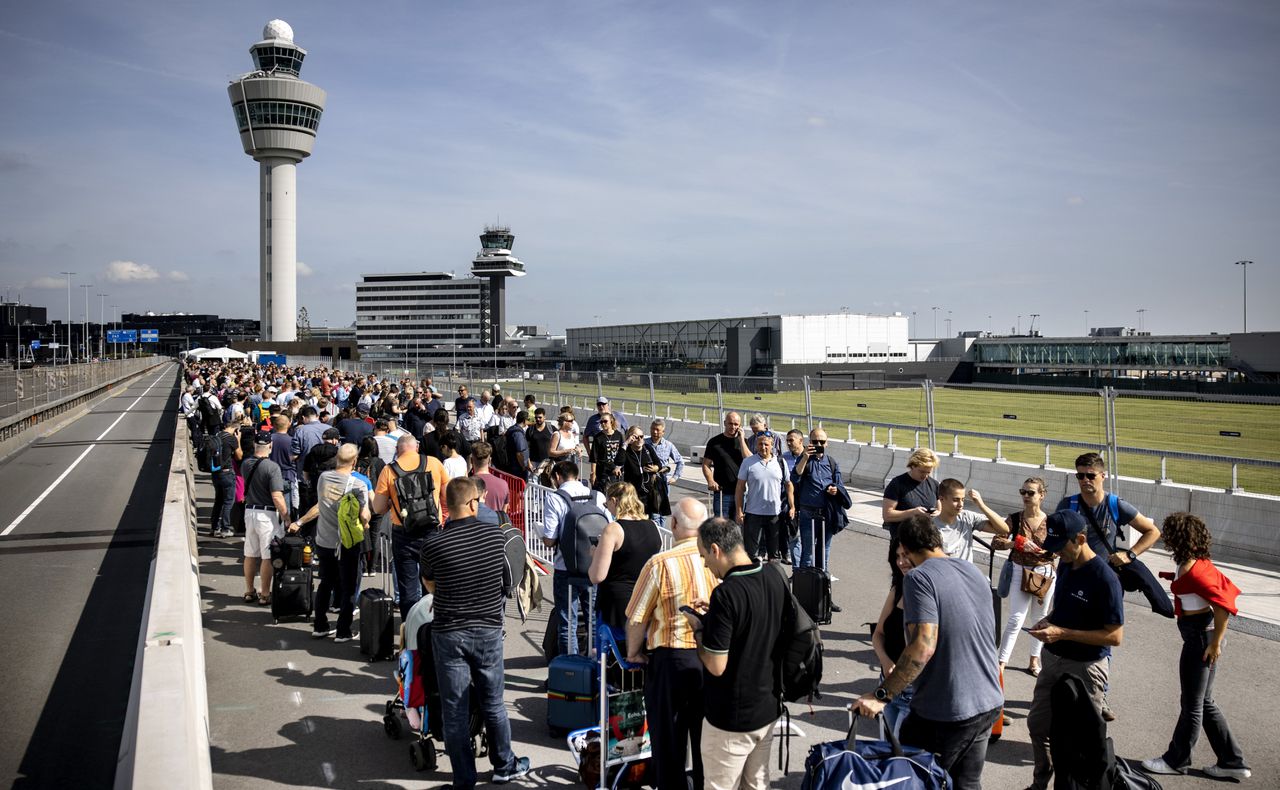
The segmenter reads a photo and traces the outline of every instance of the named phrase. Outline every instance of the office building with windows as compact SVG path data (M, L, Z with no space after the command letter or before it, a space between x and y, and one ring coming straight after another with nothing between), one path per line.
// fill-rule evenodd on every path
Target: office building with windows
M457 277L450 272L366 273L356 287L356 336L362 359L377 360L429 359L442 361L454 358L468 359L492 344L493 327L490 321L490 283L485 277Z

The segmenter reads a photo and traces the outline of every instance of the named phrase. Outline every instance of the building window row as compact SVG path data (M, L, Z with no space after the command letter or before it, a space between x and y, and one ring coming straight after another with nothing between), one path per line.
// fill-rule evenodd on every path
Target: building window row
M478 282L447 283L425 280L415 285L387 286L378 286L362 284L357 284L357 293L384 292L422 291L428 292L440 290L468 290L478 292L486 286Z
M245 105L242 101L233 105L237 123L241 132L248 130L250 121L255 128L269 126L288 126L304 128L314 133L318 128L322 111L314 106L297 102L256 100L248 102L248 114L246 118Z
M269 72L286 73L298 76L305 54L296 48L266 46L254 48L253 55L260 70Z

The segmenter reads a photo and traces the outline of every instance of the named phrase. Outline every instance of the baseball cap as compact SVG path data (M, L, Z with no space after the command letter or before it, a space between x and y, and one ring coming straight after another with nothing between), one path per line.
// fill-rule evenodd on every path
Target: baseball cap
M270 446L272 443L272 439L270 433L262 431L258 431L255 435L254 442L255 446Z
M597 405L608 405L610 402L607 397L602 396L597 399Z
M1055 511L1046 518L1046 526L1047 536L1041 543L1041 547L1045 552L1055 553L1061 551L1066 544L1074 539L1076 535L1083 533L1088 529L1088 524L1085 518L1080 513L1070 510Z

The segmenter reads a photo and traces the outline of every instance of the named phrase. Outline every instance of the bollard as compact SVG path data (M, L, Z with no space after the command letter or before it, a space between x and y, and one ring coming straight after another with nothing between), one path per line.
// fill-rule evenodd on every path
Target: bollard
M1044 464L1042 468L1048 469L1053 467L1051 459L1051 450L1050 445L1046 443L1045 448L1045 457Z
M1158 483L1165 483L1170 482L1167 473L1167 457L1162 456L1160 460L1160 471L1159 478L1155 481Z
M1242 490L1239 486L1238 481L1238 463L1232 463L1231 470L1231 487L1226 491L1229 493L1238 493Z
M956 456L960 454L959 443L959 434L953 434L953 449L951 455Z
M894 430L891 426L888 430L888 437L887 441L886 446L891 448L894 447Z
M853 427L851 423L847 425L847 441L852 444L853 441Z
M684 422L688 422L688 408L686 405L683 409L683 420Z
M997 462L1001 462L1005 460L1002 453L1002 439L997 439L996 442L995 458L993 460Z
M871 429L870 444L876 446L877 426L872 426Z

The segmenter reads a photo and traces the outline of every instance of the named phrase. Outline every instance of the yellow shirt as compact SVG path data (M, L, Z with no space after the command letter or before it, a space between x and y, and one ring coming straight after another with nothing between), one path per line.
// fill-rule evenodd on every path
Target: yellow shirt
M647 561L638 578L626 610L629 624L647 626L647 644L650 649L663 648L690 649L697 648L693 633L685 615L678 609L697 600L709 601L713 590L720 582L706 567L698 551L696 536L678 542L670 549L655 555Z

